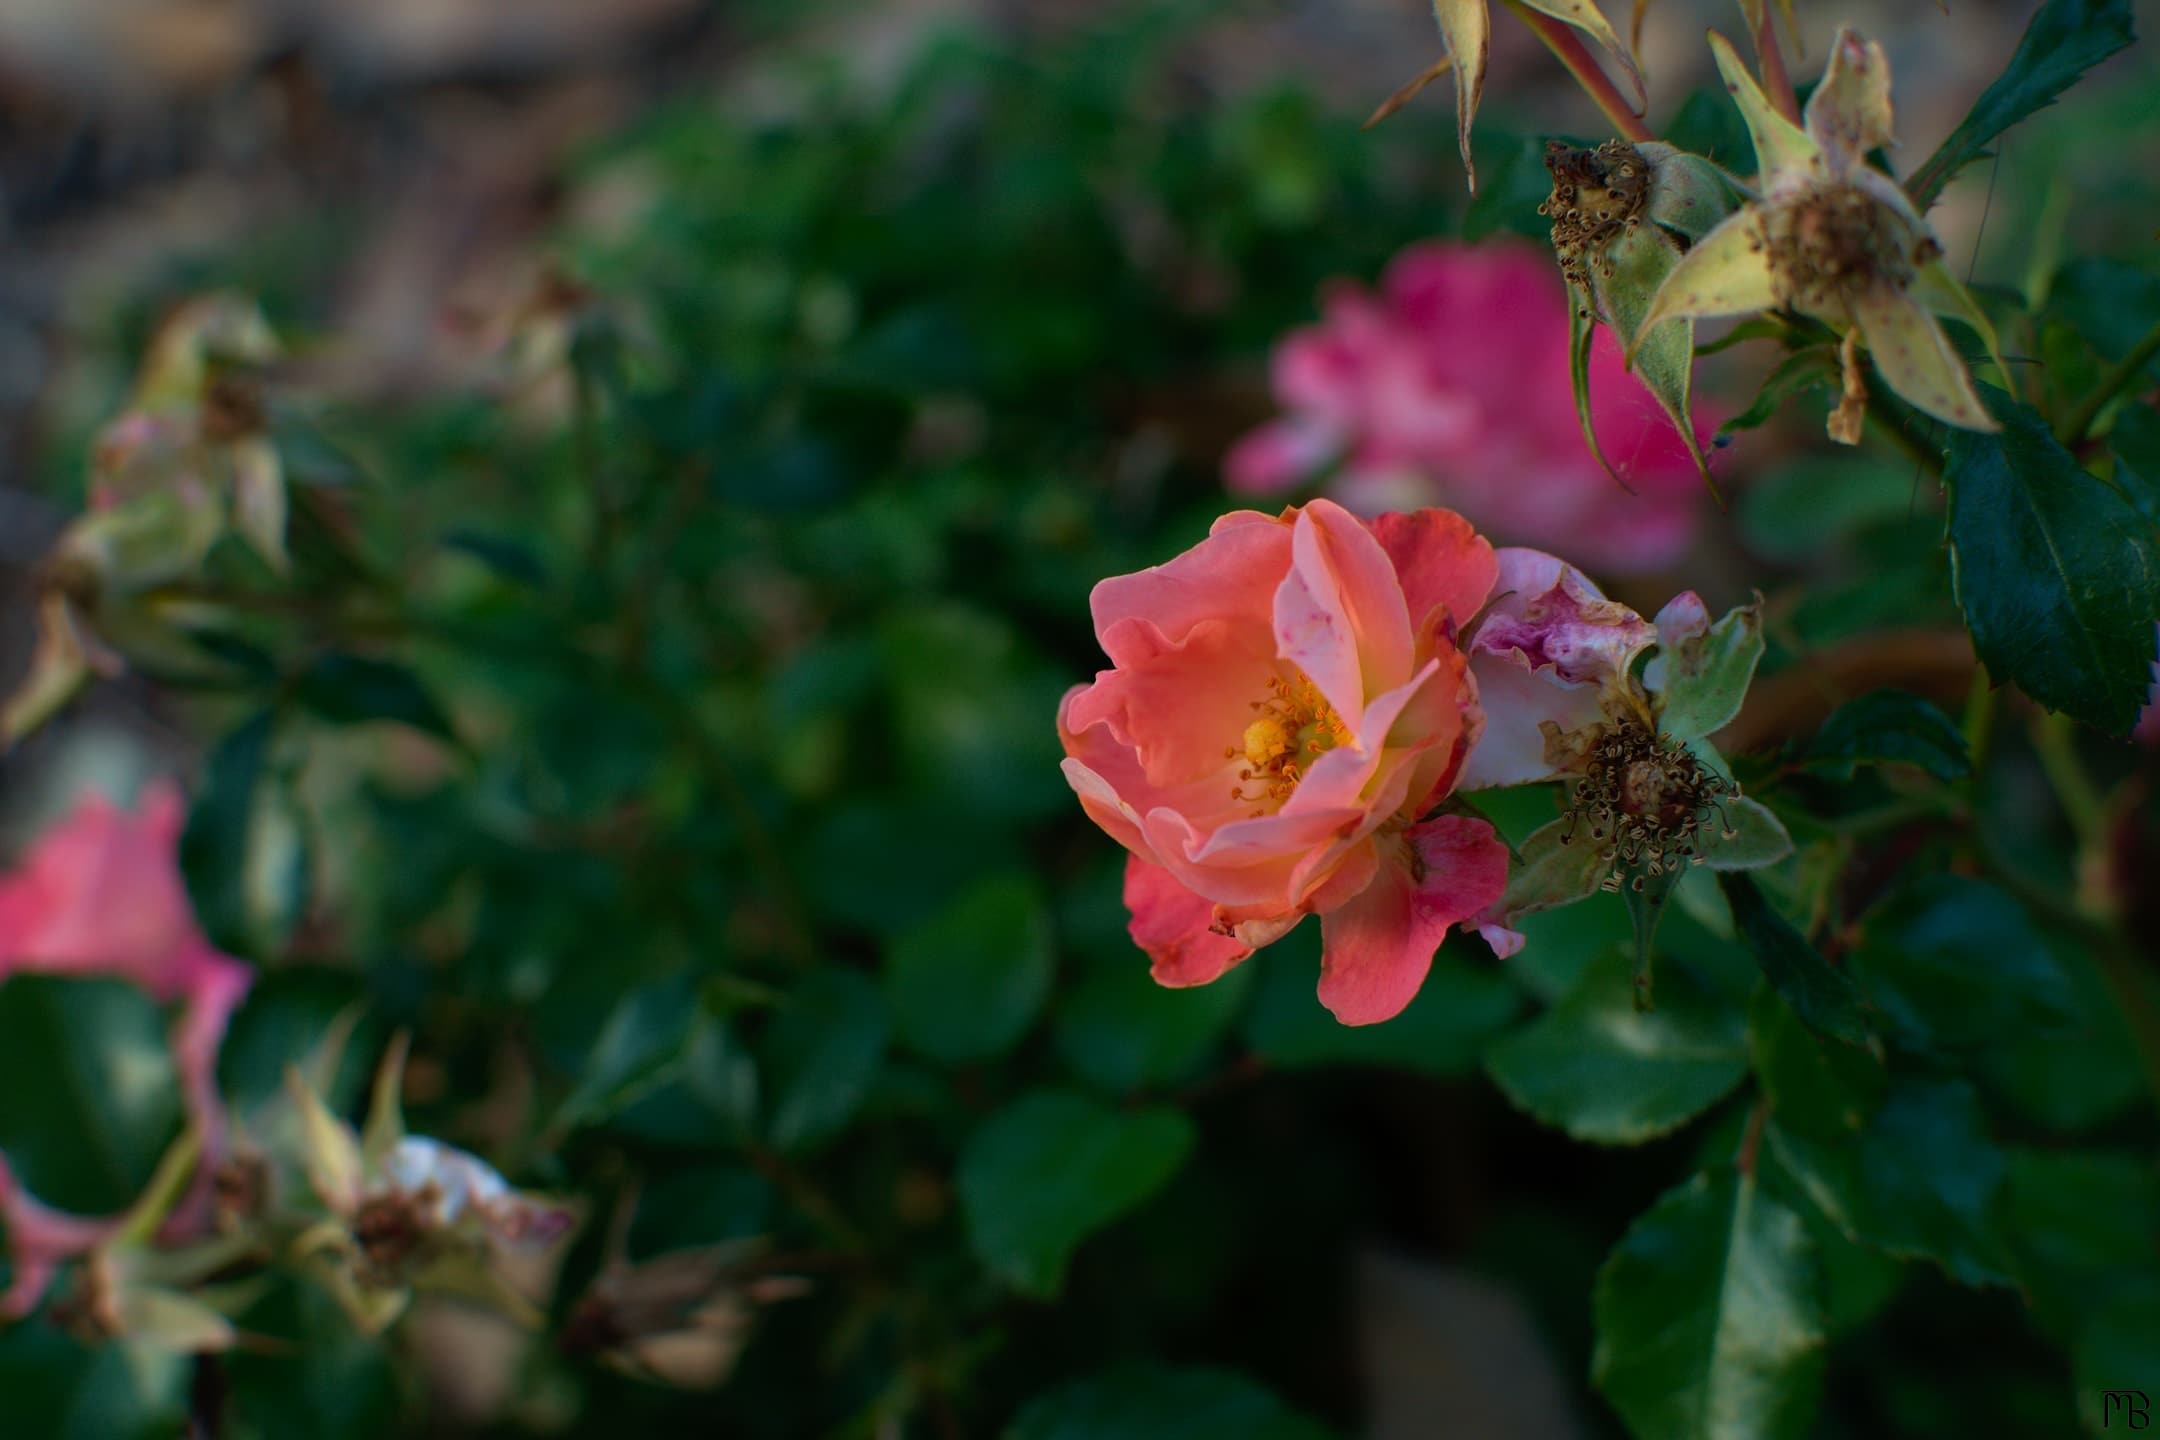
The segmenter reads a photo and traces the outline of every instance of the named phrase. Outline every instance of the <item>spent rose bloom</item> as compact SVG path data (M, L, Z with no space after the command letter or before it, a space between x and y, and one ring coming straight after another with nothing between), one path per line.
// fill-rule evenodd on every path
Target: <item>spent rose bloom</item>
M1468 246L1432 243L1409 248L1390 265L1376 293L1345 282L1326 295L1323 323L1285 336L1273 356L1273 388L1287 414L1242 438L1225 460L1226 483L1236 493L1268 496L1288 492L1334 464L1328 493L1362 515L1439 503L1458 509L1492 534L1556 549L1598 569L1632 574L1674 561L1694 536L1705 489L1688 449L1640 381L1627 373L1611 333L1600 329L1591 356L1592 416L1605 454L1634 493L1614 482L1584 441L1571 398L1567 297L1548 255L1514 243Z
M135 983L160 1003L181 1005L170 1040L188 1112L202 1135L205 1155L216 1156L224 1134L213 1070L228 1021L252 982L248 967L215 951L194 919L176 859L184 807L178 788L162 784L148 791L132 815L99 796L90 796L32 847L15 870L0 876L0 982L15 973L116 977ZM36 1305L58 1264L97 1245L114 1227L118 1218L86 1218L55 1211L28 1194L0 1156L0 1209L13 1255L14 1283L0 1300L0 1315L20 1316Z
M1504 885L1508 852L1485 821L1457 815L1421 818L1452 791L1486 722L1458 633L1486 602L1500 565L1491 546L1459 516L1441 509L1381 516L1370 524L1322 499L1272 516L1246 510L1221 517L1203 542L1159 567L1102 581L1090 596L1096 632L1114 667L1067 694L1058 715L1066 775L1091 818L1129 850L1124 892L1133 936L1166 986L1205 984L1312 913L1323 917L1322 1001L1346 1024L1390 1019L1414 997L1448 928L1492 904Z

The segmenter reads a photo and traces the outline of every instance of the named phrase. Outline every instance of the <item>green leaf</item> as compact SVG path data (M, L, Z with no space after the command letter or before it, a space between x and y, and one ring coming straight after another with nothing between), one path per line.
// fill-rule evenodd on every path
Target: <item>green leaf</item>
M767 1134L771 1143L784 1151L811 1148L840 1133L855 1114L883 1064L889 1029L882 992L864 976L852 970L828 969L812 974L790 993L786 1006L775 1022L767 1049L767 1074L773 1098Z
M1162 1106L1117 1111L1072 1092L1036 1091L999 1110L970 1137L959 1163L958 1189L972 1248L985 1267L1014 1289L1045 1300L1059 1293L1072 1251L1089 1236L1139 1206L1174 1176L1194 1143L1193 1125L1181 1112Z
M1744 795L1719 802L1723 822L1704 827L1699 836L1696 850L1704 866L1713 871L1737 871L1762 868L1787 858L1794 852L1793 838L1770 808Z
M2047 0L2031 21L2007 67L1981 95L1963 121L1912 176L1905 187L1921 210L1929 207L1945 185L1965 165L1987 154L1985 146L2017 122L2051 103L2086 71L2130 44L2133 38L2131 0Z
M1960 876L1937 874L1919 882L1868 917L1868 940L1851 956L1850 967L1897 1043L1911 1050L1955 1055L1981 1050L2011 1036L2038 1030L2061 1030L2080 1010L2075 989L2015 898L1988 883Z
M1770 467L1741 490L1734 504L1748 550L1767 559L1794 564L1818 564L1827 556L1851 550L1870 527L1886 523L1908 523L1913 513L1913 471L1869 449L1835 456L1802 456Z
M2076 1014L2066 1027L2011 1032L1975 1057L1977 1066L1988 1079L1992 1093L2051 1130L2076 1134L2102 1128L2139 1104L2146 1091L2136 1046L2122 1011L2088 948L2080 944L2051 944L2056 963L2070 982ZM2149 1003L2160 1003L2160 985L2145 983Z
M1220 1044L1245 1000L1257 971L1247 964L1204 986L1171 990L1154 982L1136 955L1094 968L1056 1007L1055 1034L1060 1053L1077 1075L1112 1095L1126 1096L1147 1087L1173 1084L1189 1077Z
M2067 263L2054 276L2047 290L2047 313L2061 318L2106 362L2119 362L2144 338L2160 309L2160 270L2099 256L2082 256ZM2131 404L2119 411L2118 429L2127 421L2143 415L2147 424L2156 424L2150 408ZM2147 377L2160 377L2160 357L2154 357L2143 366Z
M2016 1252L2019 1281L2037 1312L2053 1332L2067 1342L2075 1339L2087 1316L2111 1298L2148 1284L2148 1269L2160 1261L2160 1248L2155 1245L2153 1218L2160 1213L2160 1171L2147 1156L2121 1152L2020 1149L2009 1153L2008 1224Z
M1834 347L1822 346L1800 350L1785 356L1764 380L1750 406L1720 424L1718 435L1724 437L1759 427L1769 422L1796 396L1819 390L1834 391L1839 385L1841 372Z
M1593 1302L1597 1333L1591 1376L1641 1440L1795 1440L1807 1434L1819 1396L1826 1338L1817 1260L1801 1217L1746 1177L1721 1167L1668 1192L1630 1228L1599 1274Z
M323 654L297 681L293 696L312 713L333 724L348 725L382 721L400 723L455 744L456 737L450 721L435 699L409 670L393 663L340 652Z
M0 1329L0 1383L8 1396L8 1432L48 1440L167 1440L184 1433L188 1423L190 1378L195 1368L191 1356L117 1344L86 1348L49 1324L19 1324Z
M2155 1404L2160 1402L2160 1273L2146 1269L2141 1290L2118 1297L2091 1314L2072 1350L2079 1416L2087 1429L2096 1433L2121 1434L2127 1430L2149 1428Z
M1748 1040L1752 1064L1774 1119L1788 1130L1828 1142L1859 1133L1874 1115L1887 1091L1887 1076L1882 1060L1868 1050L1827 1039L1808 1028L1775 990L1763 984L1750 1004Z
M1578 821L1566 816L1538 828L1522 844L1510 868L1500 909L1506 920L1571 903L1594 893L1610 867L1600 858L1599 846L1574 833L1581 828Z
M356 1011L365 995L357 976L314 966L275 970L257 978L228 1027L217 1057L218 1091L229 1107L242 1115L284 1095L286 1068L297 1065L304 1067L341 1018ZM323 1098L335 1113L348 1113L367 1077L367 1060L380 1041L363 1035L347 1043L336 1078Z
M611 1123L631 1134L662 1143L706 1145L730 1142L752 1127L759 1079L753 1062L720 1019L702 1004L692 977L685 975L628 990L601 1024L585 1052L577 1084L555 1118L557 1126L588 1126Z
M1860 764L1901 764L1913 766L1940 780L1963 779L1972 772L1964 738L1956 724L1928 701L1902 690L1884 689L1848 701L1831 714L1808 747L1804 762L1809 770L1839 781L1850 780Z
M1870 1035L1861 993L1850 975L1829 965L1801 933L1772 908L1747 874L1727 872L1718 878L1741 936L1769 982L1810 1029L1852 1045L1868 1044Z
M1971 1087L1961 1081L1919 1076L1895 1079L1883 1103L1858 1134L1825 1141L1772 1120L1765 1132L1765 1145L1815 1205L1849 1235L1900 1257L1932 1259L1954 1278L1968 1285L2011 1284L2011 1258L2003 1224L2005 1157L1988 1136L1985 1116Z
M1638 1010L1628 957L1609 951L1592 963L1576 987L1545 1015L1491 1045L1486 1069L1514 1105L1579 1139L1608 1144L1634 1144L1665 1134L1694 1118L1731 1091L1747 1071L1742 1017L1719 997L1700 986L1685 968L1668 967L1655 1010Z
M1493 969L1482 944L1454 936L1439 952L1418 994L1400 1015L1383 1024L1342 1026L1316 999L1320 926L1307 923L1244 963L1258 970L1253 1001L1245 1023L1245 1036L1255 1053L1275 1069L1294 1069L1338 1065L1388 1066L1454 1076L1473 1070L1487 1041L1520 1011L1522 1000L1514 985ZM1486 956L1483 965L1464 957L1471 950Z
M1713 624L1707 633L1672 646L1661 645L1644 673L1644 683L1657 699L1660 729L1684 741L1705 737L1724 727L1738 714L1765 648L1760 604L1736 607Z
M182 1127L179 1081L166 1042L167 1019L145 992L124 980L17 973L0 982L0 1148L21 1185L48 1206L86 1216L112 1215L133 1203Z
M2127 735L2150 691L2155 618L2160 616L2160 558L2152 528L2120 490L2082 470L2034 412L1987 389L1990 406L2005 425L2000 434L1950 430L1945 477L1951 493L1948 527L1954 591L1982 661L1996 680L2013 680L2035 700L2111 735Z
M214 946L228 954L254 955L259 931L255 920L250 858L273 735L274 716L268 711L257 714L222 739L207 759L179 846L180 864L199 923Z
M1327 1440L1327 1429L1291 1411L1265 1389L1233 1372L1194 1368L1176 1369L1152 1364L1130 1366L1066 1384L1028 1403L1005 1433L1004 1440L1208 1440Z
M886 994L901 1038L919 1053L951 1064L990 1060L1009 1051L1029 1029L1049 992L1054 965L1050 927L1044 904L1032 881L1016 872L986 878L926 922L902 934L891 947L886 974Z

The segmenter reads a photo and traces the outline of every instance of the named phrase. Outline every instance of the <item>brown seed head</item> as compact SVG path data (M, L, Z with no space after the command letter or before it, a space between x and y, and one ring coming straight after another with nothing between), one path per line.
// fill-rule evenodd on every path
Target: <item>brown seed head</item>
M1920 267L1941 253L1932 238L1915 229L1886 204L1856 185L1834 184L1815 187L1794 198L1766 207L1759 241L1766 249L1779 302L1806 311L1841 310L1843 298L1882 281L1901 289L1910 284Z
M1551 242L1568 281L1588 289L1592 271L1609 276L1613 270L1604 253L1612 242L1637 227L1649 194L1650 165L1632 144L1613 139L1593 149L1572 148L1559 141L1548 141L1544 161L1553 178L1553 190L1538 212L1552 219Z

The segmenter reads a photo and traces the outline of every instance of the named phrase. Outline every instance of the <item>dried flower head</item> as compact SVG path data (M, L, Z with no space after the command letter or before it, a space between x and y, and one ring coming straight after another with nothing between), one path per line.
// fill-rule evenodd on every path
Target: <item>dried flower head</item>
M1601 887L1615 893L1625 881L1640 891L1647 877L1654 878L1702 860L1702 833L1715 813L1722 838L1735 834L1722 802L1740 795L1739 786L1706 766L1681 740L1628 719L1608 727L1589 751L1569 807L1570 824L1560 843L1575 844L1581 826L1588 825L1588 839L1600 847L1600 860L1610 866Z
M1638 227L1649 196L1650 166L1640 151L1630 143L1615 138L1592 149L1575 148L1556 140L1547 142L1544 163L1553 179L1552 193L1537 209L1551 220L1550 239L1565 277L1586 291L1590 288L1592 270L1609 278L1613 267L1603 252L1615 240Z
M1919 211L1894 180L1866 163L1865 156L1893 138L1889 67L1880 46L1846 30L1837 37L1822 82L1808 102L1804 130L1775 112L1723 36L1710 37L1718 65L1750 128L1760 167L1760 194L1693 246L1660 287L1643 327L1645 333L1666 319L1715 317L1786 307L1820 319L1844 334L1845 398L1829 425L1832 439L1855 444L1866 395L1856 359L1863 344L1889 388L1923 412L1968 430L1998 430L1979 398L1964 363L1934 317L1942 313L1964 320L1995 350L1992 328L1969 294L1940 263L1942 250Z

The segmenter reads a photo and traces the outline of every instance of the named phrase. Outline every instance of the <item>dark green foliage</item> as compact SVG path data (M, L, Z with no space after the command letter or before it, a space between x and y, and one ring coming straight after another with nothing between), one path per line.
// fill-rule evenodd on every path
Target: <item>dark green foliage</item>
M2160 534L2120 489L2083 470L2034 411L1997 397L1995 409L2005 428L1998 436L1953 430L1949 437L1944 479L1950 490L1948 533L1954 586L1981 658L1996 679L2014 681L2037 701L2111 735L2127 733L2151 688L2155 619L2160 616Z

